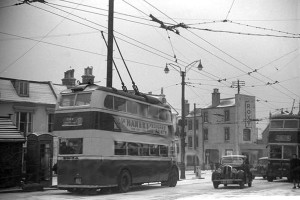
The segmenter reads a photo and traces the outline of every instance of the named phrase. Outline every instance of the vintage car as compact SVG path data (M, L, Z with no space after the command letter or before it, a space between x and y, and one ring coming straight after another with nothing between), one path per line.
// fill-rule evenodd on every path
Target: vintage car
M250 188L252 185L253 178L249 168L249 164L246 158L246 156L240 155L230 155L228 156L224 156L221 158L221 162L219 168L215 170L212 174L212 178L213 186L217 189L220 184L224 184L225 187L229 184L238 184L241 189L245 187L243 186L247 183Z
M258 159L257 165L256 165L252 168L250 168L250 170L253 176L253 180L256 177L263 177L263 179L266 179L267 175L268 161L268 157L263 157Z

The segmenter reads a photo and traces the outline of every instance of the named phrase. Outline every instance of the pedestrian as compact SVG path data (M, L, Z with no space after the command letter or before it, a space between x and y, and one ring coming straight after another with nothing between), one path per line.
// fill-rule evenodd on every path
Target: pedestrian
M293 154L291 159L290 160L290 176L293 181L293 189L296 189L296 185L297 183L297 187L300 188L299 178L300 172L300 163L299 159L298 159L296 154Z

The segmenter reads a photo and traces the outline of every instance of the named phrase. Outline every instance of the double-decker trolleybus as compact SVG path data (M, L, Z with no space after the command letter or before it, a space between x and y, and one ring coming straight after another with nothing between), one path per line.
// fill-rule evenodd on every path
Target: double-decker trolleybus
M62 92L59 98L55 113L55 123L54 133L59 139L59 148L57 166L57 179L58 183L57 187L72 192L94 192L98 190L112 189L116 189L121 192L127 192L132 185L138 185L151 182L160 182L164 186L175 187L179 178L178 174L178 169L172 148L174 144L173 138L174 132L170 107L156 98L145 95L137 95L117 90L113 88L104 87L92 84L79 85Z
M269 153L269 161L267 171L267 180L270 182L278 177L280 178L285 177L289 180L291 179L290 174L290 166L289 162L293 154L300 155L300 115L287 115L282 114L276 115L270 117L269 135L268 139Z

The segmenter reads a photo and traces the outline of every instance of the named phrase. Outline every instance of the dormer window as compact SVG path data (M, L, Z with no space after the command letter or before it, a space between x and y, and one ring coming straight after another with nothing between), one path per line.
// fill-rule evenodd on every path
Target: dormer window
M13 84L16 91L19 96L24 97L29 97L29 82L27 81L19 80L15 80L17 81L12 81Z

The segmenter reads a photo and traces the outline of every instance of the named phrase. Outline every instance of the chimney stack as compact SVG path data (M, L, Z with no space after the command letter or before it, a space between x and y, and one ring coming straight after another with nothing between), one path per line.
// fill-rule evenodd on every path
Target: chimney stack
M88 67L84 69L84 75L82 75L82 84L94 84L94 80L95 76L93 74L93 67Z
M215 88L212 94L212 107L215 107L219 105L220 103L220 94L218 89L216 88Z
M62 80L62 84L67 86L67 88L69 88L76 85L75 84L76 79L74 77L74 71L76 70L72 69L71 70L67 70L64 74L64 78L62 79L60 80Z

